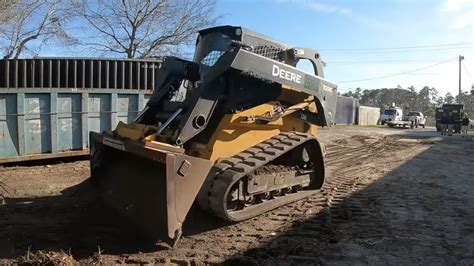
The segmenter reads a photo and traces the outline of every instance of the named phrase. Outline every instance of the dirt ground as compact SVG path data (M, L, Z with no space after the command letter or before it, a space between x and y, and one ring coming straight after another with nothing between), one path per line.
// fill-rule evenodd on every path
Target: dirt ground
M377 127L337 127L321 131L320 138L327 146L326 162L331 176L318 195L280 208L253 219L237 224L227 224L210 217L201 220L193 218L192 225L199 225L201 229L190 231L185 223L183 237L174 250L161 244L151 244L140 240L121 218L104 208L88 181L89 174L88 161L82 161L30 166L11 166L0 168L0 181L5 182L9 193L0 208L0 264L17 263L107 263L164 263L184 265L224 263L233 264L448 264L474 265L474 140L459 136L441 137L432 129L402 130Z

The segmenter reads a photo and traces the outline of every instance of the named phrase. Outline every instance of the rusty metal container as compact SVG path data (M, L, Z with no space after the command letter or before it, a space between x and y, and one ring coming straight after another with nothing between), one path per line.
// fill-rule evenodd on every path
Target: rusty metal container
M146 103L154 88L156 72L158 71L160 60L141 60L78 58L35 58L30 59L0 60L0 163L89 154L89 131L101 132L113 129L120 120L127 123L133 120Z

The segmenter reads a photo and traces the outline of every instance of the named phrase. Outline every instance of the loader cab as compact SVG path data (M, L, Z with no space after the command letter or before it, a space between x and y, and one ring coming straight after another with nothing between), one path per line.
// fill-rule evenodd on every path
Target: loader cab
M313 75L324 78L323 64L320 58L319 52L313 49L297 47L292 47L274 40L268 37L241 27L229 26L220 26L200 31L196 43L196 50L193 61L208 66L213 66L222 55L235 48L239 47L257 54L291 66L296 67L300 61L309 62L313 69Z
M196 49L193 60L194 62L209 66L213 66L222 55L233 47L231 45L233 40L232 37L220 32L211 32L203 35L199 35L196 45Z

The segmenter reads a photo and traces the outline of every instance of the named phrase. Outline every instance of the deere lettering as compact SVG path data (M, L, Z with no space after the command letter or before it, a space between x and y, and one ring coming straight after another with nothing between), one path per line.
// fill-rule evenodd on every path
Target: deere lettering
M296 83L301 84L301 80L302 76L298 74L292 72L281 68L276 65L273 65L272 74L272 75L286 80L295 82Z

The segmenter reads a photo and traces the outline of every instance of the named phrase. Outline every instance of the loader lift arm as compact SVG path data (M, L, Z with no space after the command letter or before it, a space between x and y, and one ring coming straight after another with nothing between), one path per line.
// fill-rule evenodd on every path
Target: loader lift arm
M160 103L163 97L172 91L176 91L184 83L188 84L186 89L188 94L185 103L179 106L184 107L184 115L182 115L178 129L179 134L174 134L171 139L171 144L182 145L205 129L219 100L224 93L223 89L229 86L223 76L230 75L231 70L236 70L249 76L280 86L290 86L314 96L314 101L319 112L311 114L304 110L298 114L306 113L306 117L311 117L310 122L322 126L331 126L334 122L336 94L334 85L321 78L306 73L294 67L260 56L255 56L240 46L234 47L220 56L212 66L203 66L199 68L197 64L179 59L173 58L167 58L163 63L158 81L163 85L154 94L147 105L150 110L145 111L142 118L138 119L137 122L147 124L153 121L153 116L158 112L153 107ZM292 73L302 78L294 81L289 80L280 74L276 75L275 69ZM227 106L223 112L228 112L237 106ZM255 88L257 90L268 90L268 86ZM196 80L200 75L204 77L200 80ZM264 96L266 91L259 94Z

